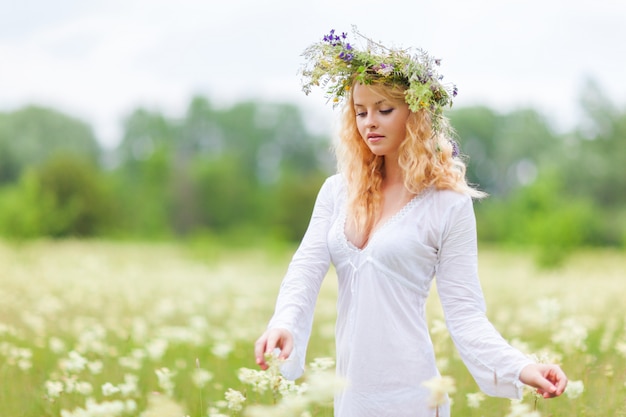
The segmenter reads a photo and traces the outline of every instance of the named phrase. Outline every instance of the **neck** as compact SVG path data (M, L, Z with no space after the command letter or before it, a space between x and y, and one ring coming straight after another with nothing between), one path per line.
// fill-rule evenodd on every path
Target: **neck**
M384 166L384 173L383 184L387 186L391 185L404 184L404 177L403 172L401 168L398 163L397 159L393 158L385 157Z

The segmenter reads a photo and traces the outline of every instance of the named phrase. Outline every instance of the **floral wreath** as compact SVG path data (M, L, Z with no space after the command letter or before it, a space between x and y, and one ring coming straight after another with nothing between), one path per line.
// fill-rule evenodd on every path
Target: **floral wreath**
M334 29L320 41L308 47L302 55L308 60L301 72L303 79L302 90L308 95L314 87L320 86L326 89L326 95L336 105L345 97L355 81L364 84L382 83L402 86L405 90L405 100L411 111L416 112L422 109L429 111L432 117L433 128L436 132L440 126L438 122L442 115L444 108L452 106L452 98L457 95L457 87L453 84L442 84L443 77L436 70L442 60L433 58L424 51L418 48L414 54L408 49L392 49L375 42L359 33L353 25L353 33L367 42L365 50L359 50L347 41L347 33L336 34Z

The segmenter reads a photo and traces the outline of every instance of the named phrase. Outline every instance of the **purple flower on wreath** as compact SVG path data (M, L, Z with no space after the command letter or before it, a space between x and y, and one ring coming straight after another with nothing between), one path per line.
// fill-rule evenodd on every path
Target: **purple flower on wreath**
M330 35L326 35L323 37L323 41L330 43L331 43L332 46L336 46L340 40L340 37L336 35L335 36L335 31L336 30L332 29L329 34Z
M455 86L454 84L452 93L453 97L456 97L458 93L458 89L456 85Z
M459 147L456 141L450 139L450 142L452 146L452 157L456 157L459 156L460 152Z
M346 62L350 62L353 58L353 54L347 53L344 51L343 51L339 54L339 58Z
M390 75L393 71L394 69L393 65L389 64L381 63L381 64L374 66L373 69L379 74L386 76Z

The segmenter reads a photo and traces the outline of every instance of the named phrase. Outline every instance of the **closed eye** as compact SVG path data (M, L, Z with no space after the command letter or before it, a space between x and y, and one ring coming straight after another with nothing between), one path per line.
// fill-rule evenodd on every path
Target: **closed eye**
M379 110L380 113L384 115L387 115L393 112L394 109L392 107L391 109ZM367 112L357 112L356 115L358 117L365 117L367 114Z

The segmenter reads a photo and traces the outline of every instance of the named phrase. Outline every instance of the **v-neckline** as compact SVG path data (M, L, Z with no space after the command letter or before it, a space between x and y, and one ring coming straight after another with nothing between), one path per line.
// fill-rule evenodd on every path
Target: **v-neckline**
M356 252L364 252L370 247L377 236L391 225L396 222L402 217L415 205L417 201L422 199L430 189L427 189L415 195L395 213L389 217L378 227L371 232L363 247L360 247L353 243L348 237L346 233L347 211L344 207L343 215L343 219L341 233L343 240L347 247Z

